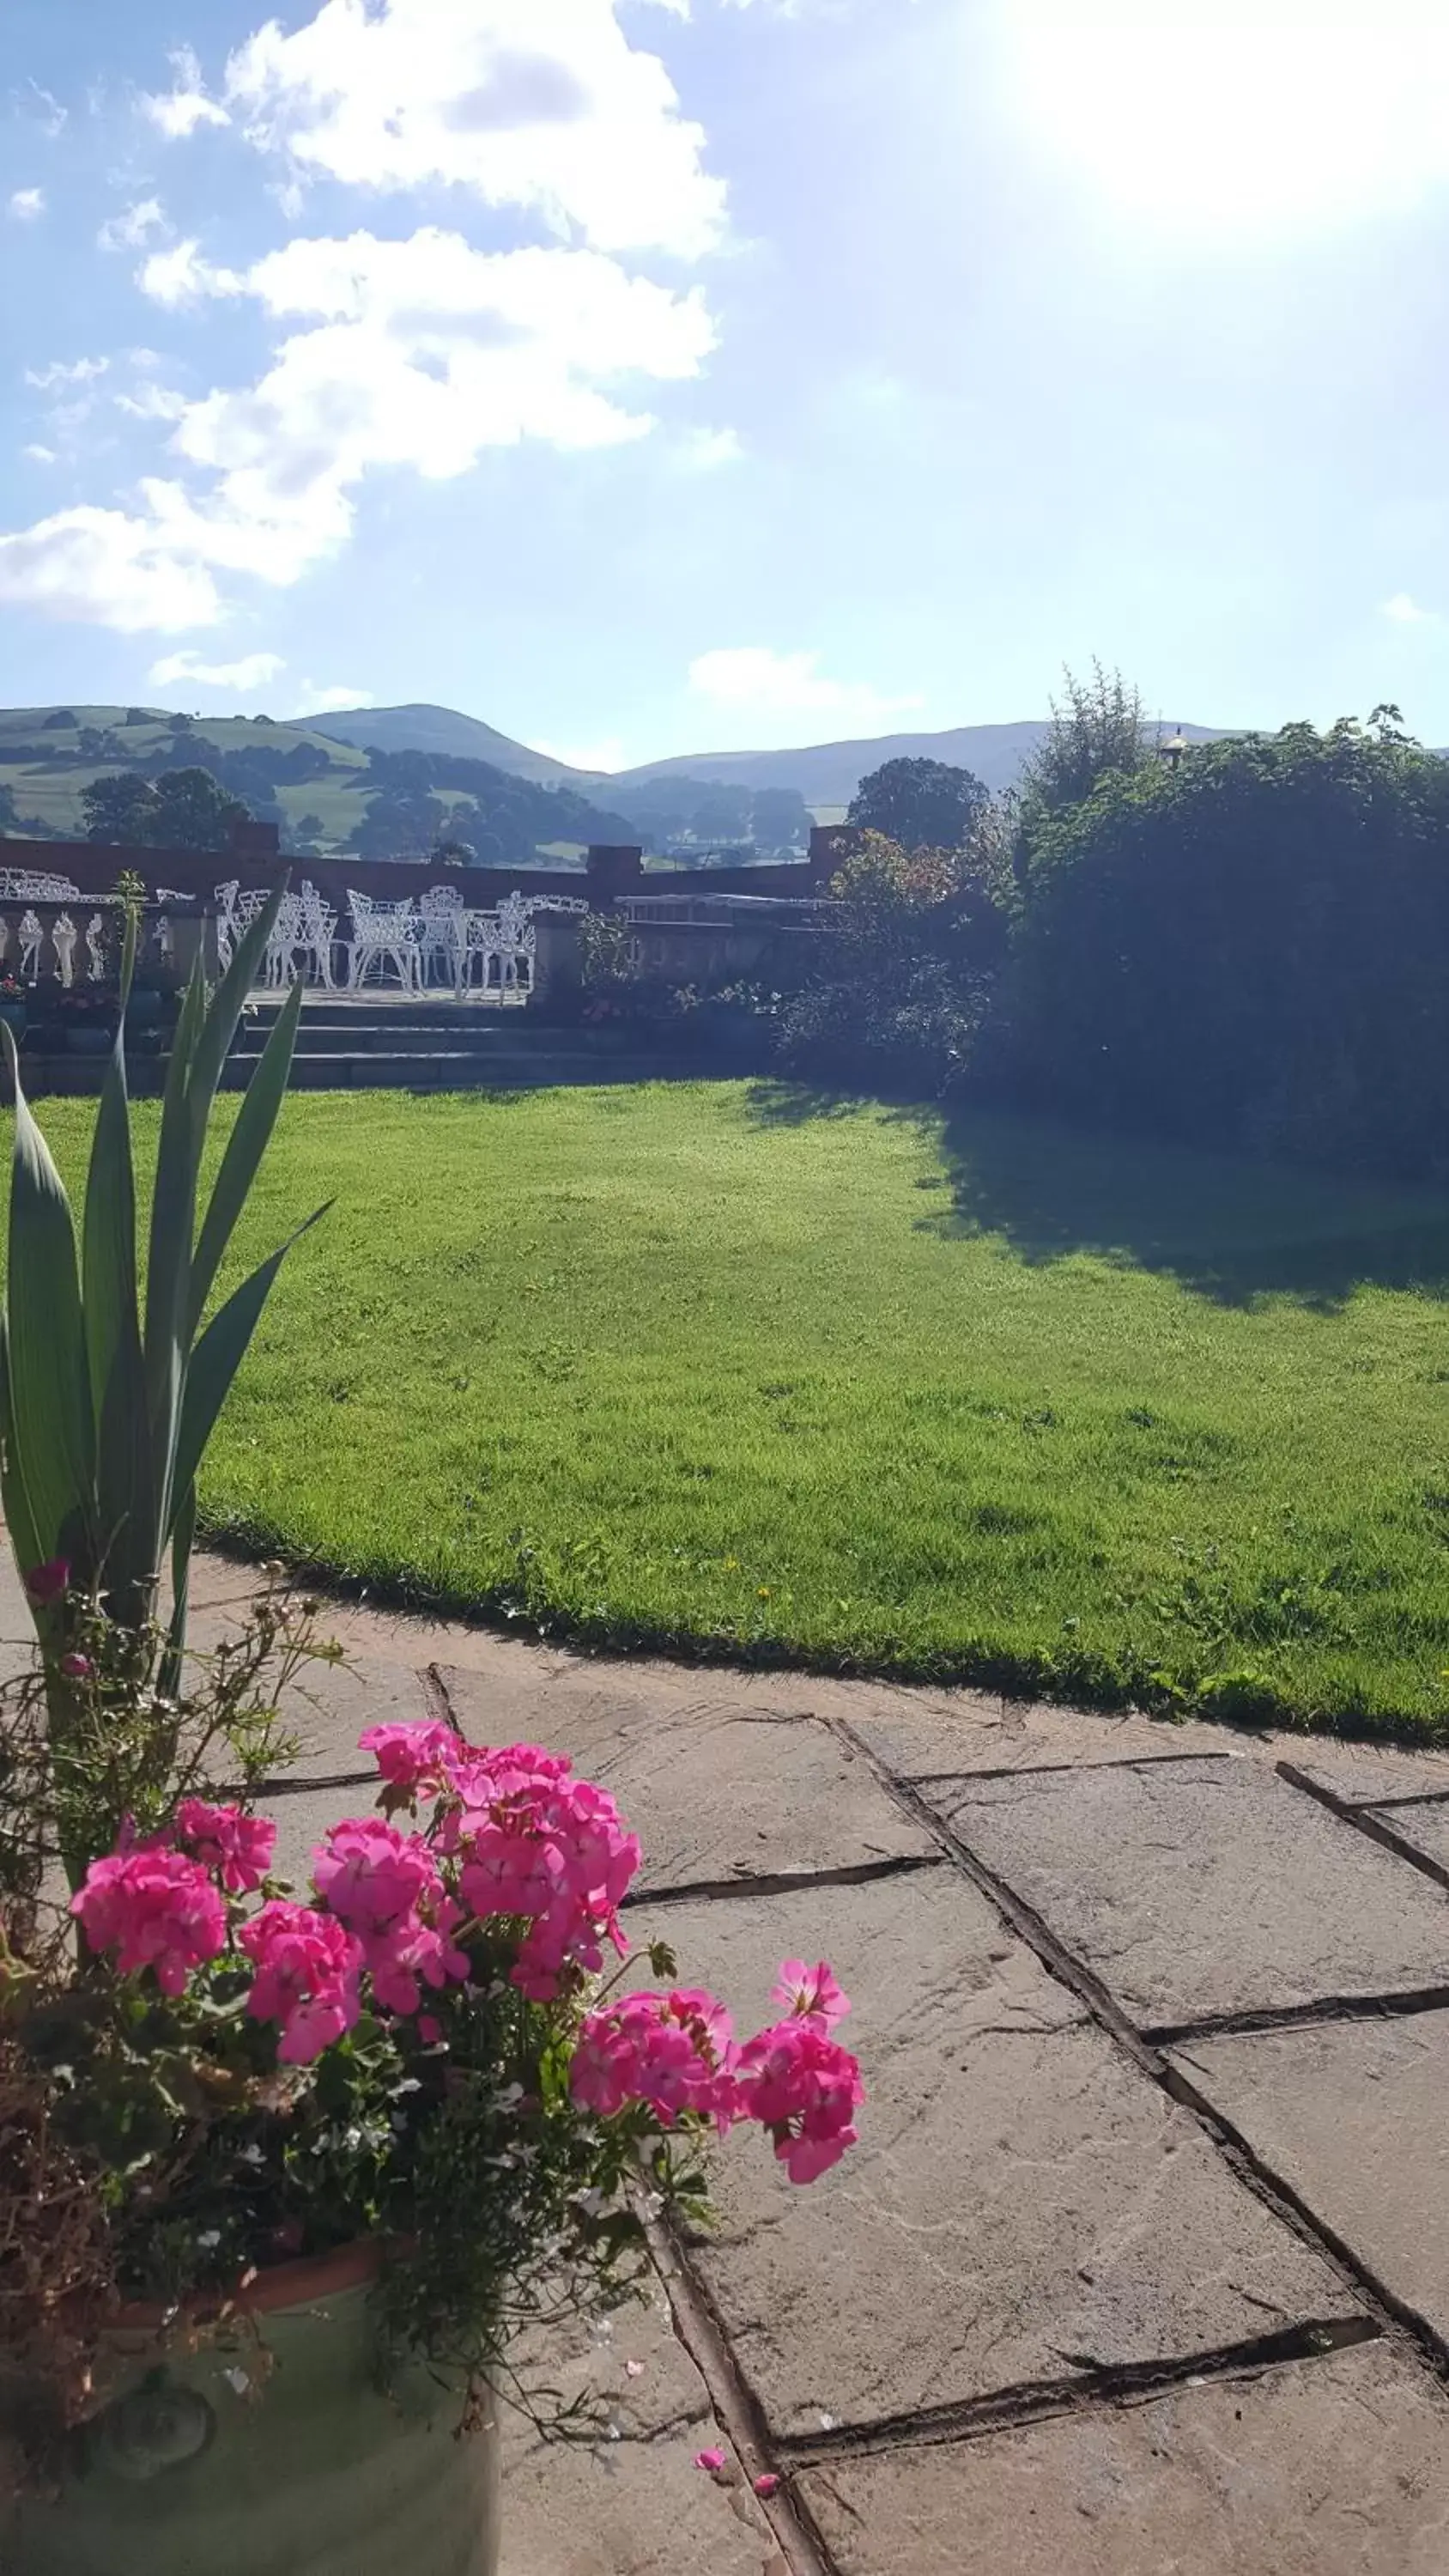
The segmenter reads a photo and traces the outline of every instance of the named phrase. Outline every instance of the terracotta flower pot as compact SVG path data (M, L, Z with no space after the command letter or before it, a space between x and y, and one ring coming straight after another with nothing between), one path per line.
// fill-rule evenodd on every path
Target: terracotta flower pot
M496 2576L498 2549L498 2440L496 2426L456 2439L461 2399L419 2364L406 2366L386 2394L376 2386L367 2302L378 2256L364 2245L315 2261L282 2265L258 2277L223 2325L208 2328L193 2350L175 2331L163 2339L153 2312L129 2310L107 2339L106 2404L76 2436L74 2468L56 2501L26 2500L0 2535L0 2565L12 2576L333 2576Z

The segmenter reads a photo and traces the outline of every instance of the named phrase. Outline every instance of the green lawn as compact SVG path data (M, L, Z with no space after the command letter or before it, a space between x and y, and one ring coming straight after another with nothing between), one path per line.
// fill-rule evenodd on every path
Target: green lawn
M1449 1203L1073 1136L1028 1121L847 1108L736 1083L545 1093L501 1099L322 1096L291 1101L247 1226L252 1257L324 1196L337 1205L292 1256L211 1453L203 1493L210 1526L347 1573L595 1636L1041 1687L1056 1693L1424 1729L1449 1710ZM74 1173L89 1112L57 1102L40 1114Z

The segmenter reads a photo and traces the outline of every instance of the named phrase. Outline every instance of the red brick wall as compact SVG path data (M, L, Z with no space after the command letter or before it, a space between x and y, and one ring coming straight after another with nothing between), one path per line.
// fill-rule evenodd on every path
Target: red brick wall
M308 878L341 912L350 886L385 901L414 896L433 881L456 883L467 902L490 907L512 890L538 895L582 896L596 892L605 903L614 892L667 891L677 884L700 892L803 896L818 892L840 861L837 827L813 830L809 860L752 867L644 871L638 849L622 848L590 852L589 870L474 868L452 871L410 863L344 857L287 860L123 847L118 845L12 839L0 840L0 866L41 871L71 879L86 896L112 891L123 869L139 874L150 893L159 884L204 897L234 877L245 887L274 885L285 870L294 884Z

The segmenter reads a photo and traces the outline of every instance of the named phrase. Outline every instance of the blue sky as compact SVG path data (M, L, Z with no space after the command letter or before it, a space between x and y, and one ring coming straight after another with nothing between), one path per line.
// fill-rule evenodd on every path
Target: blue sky
M7 0L0 32L0 228L7 288L0 455L0 700L153 701L221 712L430 698L591 764L1040 714L1064 662L1119 662L1156 709L1221 725L1323 720L1393 698L1427 740L1449 742L1449 333L1449 28L1437 0L656 0L306 0L273 18L241 0Z

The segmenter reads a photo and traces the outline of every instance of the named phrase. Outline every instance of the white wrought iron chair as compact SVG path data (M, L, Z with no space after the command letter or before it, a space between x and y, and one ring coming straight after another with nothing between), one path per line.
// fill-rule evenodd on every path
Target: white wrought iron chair
M501 977L502 940L500 918L498 911L470 911L467 916L458 973L458 989L460 993L473 989L474 983L486 998L493 992L493 964L498 963Z
M457 989L461 986L467 924L462 892L454 886L440 885L428 888L419 899L419 967L421 984L426 987L437 963L440 979Z
M19 978L33 984L38 982L40 950L44 934L43 924L33 909L27 908L21 918L19 926Z
M0 899L13 900L60 902L78 899L80 891L77 885L67 878L27 869L0 867Z
M62 987L69 990L74 980L74 954L79 934L76 924L67 911L62 911L51 925L51 942L57 962L57 977Z
M396 902L378 902L349 888L347 892L353 931L349 947L348 988L361 989L370 969L376 969L380 979L389 964L395 969L400 987L408 992L418 989L420 958L420 921L409 898Z
M498 951L500 959L500 1000L506 1004L523 1005L532 995L537 947L537 933L528 917L529 905L525 898L515 893L505 897L498 909Z
M333 989L332 951L337 922L336 910L328 905L315 885L304 878L298 899L298 933L293 947L301 956L305 973L327 990Z
M237 901L240 889L238 880L231 880L214 888L216 911L215 941L219 967L223 973L229 968L240 929L237 917Z
M302 940L303 927L300 897L287 892L283 897L266 944L263 972L266 988L275 990L297 979L296 952Z

